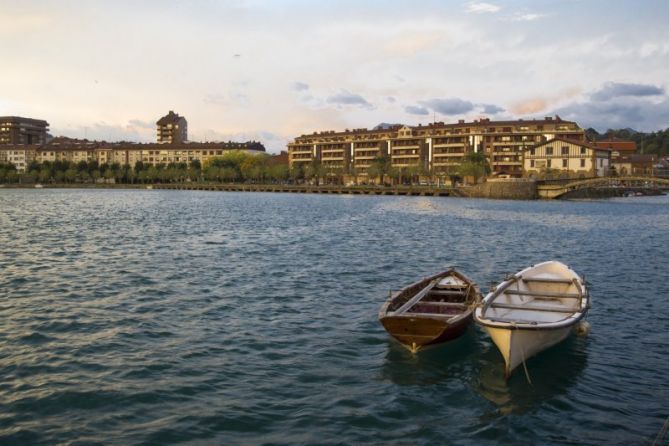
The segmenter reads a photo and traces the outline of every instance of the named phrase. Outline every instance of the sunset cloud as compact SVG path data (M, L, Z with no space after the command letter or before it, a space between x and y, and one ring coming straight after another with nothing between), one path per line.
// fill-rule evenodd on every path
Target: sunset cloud
M501 7L490 3L482 2L472 2L467 5L466 10L469 13L479 14L492 13L496 13L500 11Z
M316 130L373 126L381 122L429 123L434 117L446 121L490 116L496 120L548 115L559 109L578 117L579 124L630 121L630 125L669 127L665 121L669 31L665 24L669 11L668 2L609 2L606 15L589 2L555 2L539 7L528 0L503 3L495 0L463 1L458 8L430 1L417 8L412 3L393 0L385 3L342 0L338 2L258 1L190 2L188 8L169 6L156 11L154 2L108 2L93 0L66 7L60 2L5 2L0 17L0 34L8 43L2 62L3 93L0 99L0 115L16 115L48 120L53 131L72 136L155 140L154 122L171 109L188 119L189 140L212 139L214 134L267 136L267 148L274 153L286 148L281 141ZM169 50L170 58L155 49L156 42ZM545 31L550 29L562 29L559 39ZM45 42L59 51L43 52Z

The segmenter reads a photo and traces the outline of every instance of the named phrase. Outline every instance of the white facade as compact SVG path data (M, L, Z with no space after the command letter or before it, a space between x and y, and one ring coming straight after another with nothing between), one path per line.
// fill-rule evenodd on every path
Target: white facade
M595 147L586 142L565 140L556 138L525 150L523 160L523 168L526 176L538 174L549 170L568 173L572 175L590 177L607 175L611 165L611 150Z

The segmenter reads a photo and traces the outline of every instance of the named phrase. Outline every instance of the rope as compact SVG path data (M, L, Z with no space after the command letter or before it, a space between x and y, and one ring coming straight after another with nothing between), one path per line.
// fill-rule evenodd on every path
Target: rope
M525 358L524 355L524 350L525 349L521 348L521 356L522 362L527 380L530 385L533 386L526 364Z
M669 417L668 417L652 444L652 446L659 446L664 438L666 434L669 429Z

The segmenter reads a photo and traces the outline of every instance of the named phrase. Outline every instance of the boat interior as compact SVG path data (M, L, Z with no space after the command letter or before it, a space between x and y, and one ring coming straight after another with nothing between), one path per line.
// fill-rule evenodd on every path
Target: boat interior
M430 316L441 315L450 317L460 314L469 308L473 299L473 291L471 285L453 274L438 278L431 282L420 292L406 304L395 312L395 314L407 314L419 316Z
M584 297L582 288L576 278L568 278L554 274L543 273L529 277L515 277L507 287L501 290L497 296L484 308L483 316L488 319L501 322L532 323L530 324L551 323L560 321L570 317L581 309L581 301Z

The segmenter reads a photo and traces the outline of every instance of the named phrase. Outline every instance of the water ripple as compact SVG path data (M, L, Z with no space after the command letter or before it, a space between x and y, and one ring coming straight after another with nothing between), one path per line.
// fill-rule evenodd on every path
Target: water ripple
M669 240L669 199L658 197L582 202L517 202L419 197L356 197L277 194L100 190L0 190L0 317L0 407L0 444L158 444L183 442L201 444L643 444L652 441L668 415L669 386L665 377L669 312L666 247ZM481 330L473 326L459 340L413 355L390 339L375 318L389 291L448 265L458 265L484 288L510 272L549 258L561 260L586 274L593 293L592 334L586 338L573 337L527 362L531 386L522 371L504 380L501 356Z

